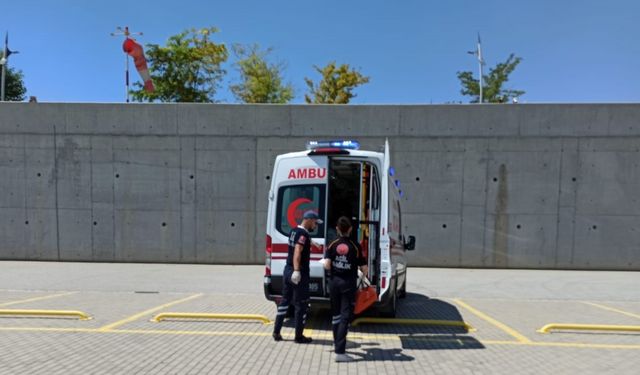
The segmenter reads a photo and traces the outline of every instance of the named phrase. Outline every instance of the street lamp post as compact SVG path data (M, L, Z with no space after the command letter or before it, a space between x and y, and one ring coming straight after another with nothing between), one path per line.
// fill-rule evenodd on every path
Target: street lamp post
M1 73L0 88L0 101L5 101L5 94L6 72L8 61L9 56L12 54L18 53L18 51L11 51L8 47L8 32L6 32L5 37L5 43L1 58L0 59L0 65L2 69Z
M1 86L0 91L1 89L0 96L0 101L4 101L5 97L5 67L7 59L4 56L4 52L0 60L1 70L2 68L1 75L1 82L0 84Z
M478 34L477 47L475 51L469 51L468 53L476 56L478 61L479 67L479 103L483 103L483 65L485 64L483 59L481 47L481 41L479 33Z

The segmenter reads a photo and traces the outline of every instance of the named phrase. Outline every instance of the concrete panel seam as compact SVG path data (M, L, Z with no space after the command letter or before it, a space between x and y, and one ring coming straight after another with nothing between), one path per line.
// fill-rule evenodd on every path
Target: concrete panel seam
M53 135L54 157L54 172L53 172L55 183L55 212L56 224L55 222L56 230L56 241L57 255L57 259L60 260L60 233L59 226L60 226L58 201L59 197L58 188L58 166L57 143L57 135L56 126L54 123L53 128Z

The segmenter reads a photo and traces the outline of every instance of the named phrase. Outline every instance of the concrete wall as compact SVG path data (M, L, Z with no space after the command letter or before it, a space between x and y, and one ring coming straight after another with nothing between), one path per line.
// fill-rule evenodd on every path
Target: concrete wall
M387 136L390 140L394 163L405 192L403 228L418 237L418 249L409 256L412 266L562 268L640 270L640 105L459 105L431 106L299 106L165 104L68 104L2 103L0 113L0 259L43 260L230 263L259 263L263 261L266 200L275 154L303 149L305 140L342 137L360 139L364 148L379 149Z

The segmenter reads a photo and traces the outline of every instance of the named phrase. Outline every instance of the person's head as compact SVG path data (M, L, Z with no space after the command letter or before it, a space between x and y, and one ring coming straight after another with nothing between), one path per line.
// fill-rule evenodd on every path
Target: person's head
M323 222L315 211L309 210L310 211L306 211L303 215L302 225L306 230L311 231L315 230L317 226L317 224L322 224Z
M352 230L352 226L350 220L345 216L341 216L338 220L336 225L336 229L339 235L342 236L348 236L350 235Z

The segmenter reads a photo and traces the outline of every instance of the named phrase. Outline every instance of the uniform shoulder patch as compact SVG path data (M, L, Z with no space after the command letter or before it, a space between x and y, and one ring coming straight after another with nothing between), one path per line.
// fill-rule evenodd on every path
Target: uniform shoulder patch
M304 245L306 241L306 237L303 233L302 236L301 234L298 240L298 244Z

